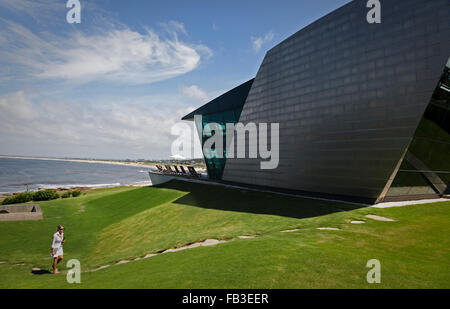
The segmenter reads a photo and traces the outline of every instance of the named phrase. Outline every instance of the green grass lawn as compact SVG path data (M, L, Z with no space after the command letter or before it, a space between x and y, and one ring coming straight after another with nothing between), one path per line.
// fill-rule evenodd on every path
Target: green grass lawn
M361 207L349 204L308 199L208 185L173 181L161 187L121 188L94 190L78 198L62 199L40 203L45 219L38 221L0 222L0 288L450 288L450 202L385 209ZM31 272L32 267L50 270L51 260L49 254L52 235L58 224L64 224L67 242L64 247L65 259L59 269L63 269L67 260L75 258L80 260L82 270L92 269L102 265L110 265L124 259L130 259L210 238L229 240L216 246L195 248L177 252L161 254L151 258L118 265L94 272L82 272L82 284L67 284L65 274L56 275L48 274L38 275ZM381 263L381 284L367 284L366 279L368 259L378 259ZM368 214L375 214L395 219L395 222L381 222L364 218ZM317 227L337 227L339 231L319 231ZM358 225L350 224L350 220L365 220L366 224ZM239 235L259 235L251 239L239 239ZM280 231L297 228L298 232L284 233Z

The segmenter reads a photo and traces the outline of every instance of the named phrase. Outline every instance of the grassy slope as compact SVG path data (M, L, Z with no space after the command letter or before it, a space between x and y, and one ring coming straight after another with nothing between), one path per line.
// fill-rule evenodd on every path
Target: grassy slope
M118 288L294 288L304 287L339 288L374 287L366 283L366 261L373 258L380 259L382 266L382 284L375 287L416 288L449 288L450 270L449 210L450 203L443 203L387 209L361 208L346 204L311 200L212 186L174 182L163 188L153 188L96 190L79 198L41 203L45 220L34 222L0 222L0 261L8 261L0 266L0 288L19 287L47 288L58 287L89 288L95 287ZM51 234L59 223L66 225L65 259L78 258L85 269L208 238L233 239L227 243L212 247L204 247L160 255L152 258L115 266L93 273L83 273L81 285L67 285L64 275L31 275L31 267L49 268L50 259L48 255ZM368 220L364 225L348 224L351 219L361 219L369 213L396 218L398 222L380 222ZM340 227L341 231L318 231L319 226ZM256 239L236 239L236 235L259 234ZM283 233L279 231L299 227L299 232Z

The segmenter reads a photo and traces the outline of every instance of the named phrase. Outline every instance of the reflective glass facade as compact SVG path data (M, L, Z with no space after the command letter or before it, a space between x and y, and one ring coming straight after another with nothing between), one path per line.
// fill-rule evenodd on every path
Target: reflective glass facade
M450 194L450 72L449 67L445 67L444 71L416 131L405 157L395 178L386 196L391 197L416 196L435 194L435 195Z
M197 127L201 126L204 127L208 124L213 123L217 123L220 127L222 131L223 145L226 145L226 123L237 123L239 118L242 111L242 107L237 109L236 109L214 114L202 115L202 124L195 123ZM214 146L210 153L210 150L205 150L204 155L205 165L206 163L209 179L222 179L222 176L226 161L227 158L226 147L224 147L223 152L221 156L217 153ZM212 132L207 134L203 131L201 140L203 145L207 139L211 137L211 136L216 133Z
M238 122L246 99L254 80L252 79L231 90L208 103L198 109L183 117L183 120L193 120L196 115L201 116L201 123L196 123L196 126L201 133L200 140L203 146L206 140L216 133L214 131L207 134L201 129L204 128L206 124L216 123L221 127L222 131L223 145L225 145L225 128L227 123L231 123L234 124ZM204 153L204 158L207 169L208 175L210 179L221 180L226 161L227 155L225 147L224 147L222 155L219 155L213 146L212 152Z

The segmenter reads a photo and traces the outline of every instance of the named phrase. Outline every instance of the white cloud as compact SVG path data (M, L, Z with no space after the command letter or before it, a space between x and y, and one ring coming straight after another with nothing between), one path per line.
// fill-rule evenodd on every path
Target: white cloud
M2 118L11 119L16 119L16 121L27 121L36 118L35 112L32 105L31 101L26 97L24 91L19 91L14 93L8 94L0 98L0 110Z
M189 112L193 108L182 108L175 111L163 108L154 109L143 104L134 104L122 105L114 103L107 105L68 102L63 100L44 100L33 96L23 90L0 96L0 139L5 146L2 153L6 151L11 154L27 154L32 149L38 149L46 155L51 154L57 156L107 157L151 158L164 157L169 157L172 142L177 138L171 135L171 129L176 123L180 122L180 118Z
M181 88L181 92L187 97L196 101L200 101L198 102L203 103L209 101L209 97L205 91L196 85L193 85L189 86L184 86Z
M123 27L119 29L113 28L98 34L87 34L80 32L76 32L66 38L34 33L23 26L4 20L0 34L0 41L8 43L0 46L1 61L18 64L22 67L21 74L27 74L40 79L61 79L79 83L86 83L92 81L111 81L123 84L146 84L171 78L192 71L199 65L202 55L210 56L211 52L208 47L201 45L192 45L178 40L176 35L165 38L161 37L155 32L149 29L141 33ZM181 23L171 22L171 28L175 31L185 31Z
M159 26L164 29L169 33L172 34L177 35L178 32L183 33L181 34L187 35L187 32L183 23L175 21L170 21L166 23L159 23Z
M251 40L253 48L254 51L257 52L260 50L263 45L272 41L274 37L274 33L271 31L270 31L263 36L257 37L251 37Z

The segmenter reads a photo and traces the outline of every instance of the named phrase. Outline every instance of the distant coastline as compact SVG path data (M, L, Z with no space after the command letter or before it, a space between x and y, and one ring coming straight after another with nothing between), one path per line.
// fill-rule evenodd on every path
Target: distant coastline
M125 172L120 179L120 172L114 170L114 173L118 173L117 177L110 178L111 173L104 174L102 179L92 180L90 176L85 178L83 176L80 180L66 179L64 173L59 173L55 170L58 177L56 180L53 176L48 179L48 175L44 174L42 180L39 174L43 170L27 170L27 176L26 180L22 180L23 173L16 173L14 170L9 172L8 176L3 175L3 179L0 178L0 201L5 197L28 190L28 185L30 185L30 191L34 191L43 189L64 190L70 190L79 189L83 190L100 188L124 186L146 186L151 185L151 181L147 180L148 175L144 178L140 176L131 176ZM6 155L0 155L0 159L10 159L34 161L65 162L87 163L114 166L121 166L133 168L142 168L139 173L147 174L148 169L156 168L156 164L167 164L188 165L195 166L198 171L205 171L204 164L195 162L196 159L182 161L176 160L162 160L160 161L140 160L135 161L131 160L94 159L72 158L39 157L35 156ZM32 166L25 163L15 163L20 168L27 169ZM93 168L94 175L95 173L104 169ZM30 180L29 175L36 178ZM75 175L80 176L75 169ZM68 167L73 168L77 169L77 167ZM2 164L9 164L5 162ZM85 174L90 175L91 173Z
M60 158L37 157L19 156L14 156L0 155L0 160L1 158L12 159L22 159L35 160L56 161L75 162L90 163L109 164L118 165L122 165L140 167L144 166L146 167L150 167L155 166L155 164L151 164L135 162L129 162L110 160L82 159Z
M0 155L0 168L4 169L4 173L0 175L0 201L4 198L25 191L35 191L45 189L51 189L56 191L77 190L87 190L99 188L104 188L124 186L147 186L152 184L148 178L147 171L153 167L153 162L130 162L124 161L68 158L34 157L28 156ZM65 167L60 168L54 164L58 162L63 163L78 163L75 165L61 165ZM93 164L91 168L88 164ZM37 162L43 162L36 165Z

